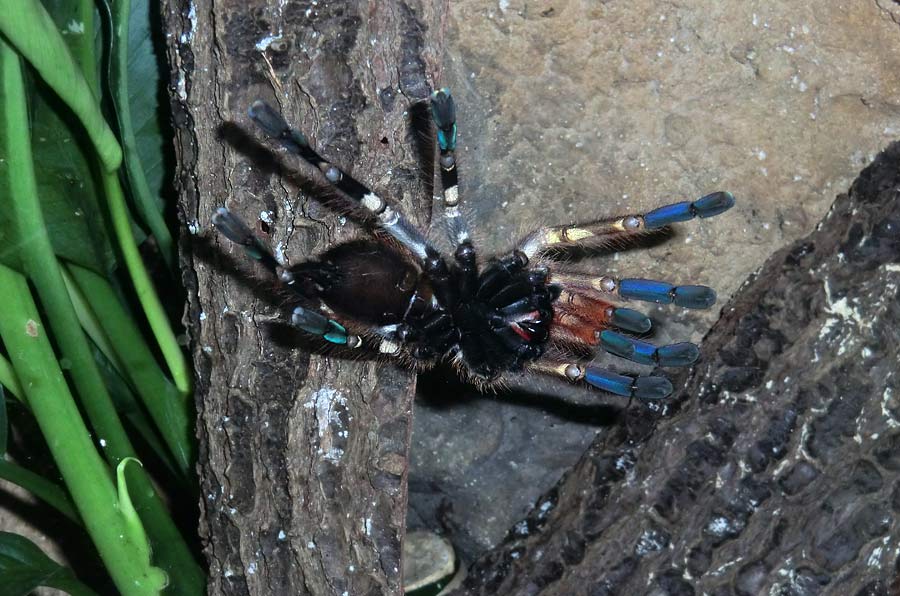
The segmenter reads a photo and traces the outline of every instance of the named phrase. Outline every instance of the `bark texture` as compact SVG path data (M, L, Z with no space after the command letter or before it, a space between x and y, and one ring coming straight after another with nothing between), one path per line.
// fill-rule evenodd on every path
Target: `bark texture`
M289 308L273 295L266 273L215 233L208 221L215 208L224 204L244 217L287 261L298 262L329 245L365 232L319 203L318 173L281 154L274 158L259 142L245 111L259 97L282 108L288 119L314 139L321 152L384 195L398 200L413 218L425 223L431 201L410 123L409 105L428 96L436 48L440 46L442 12L429 2L255 2L198 0L189 3L170 0L162 4L171 66L181 215L185 231L182 255L189 300L188 320L196 368L202 520L200 530L210 568L210 594L400 594L401 539L404 532L413 375L375 362L310 354L310 347L283 328Z
M555 488L540 499L529 517L513 528L503 543L475 564L459 594L660 595L848 594L869 595L896 593L900 545L900 326L900 143L894 143L860 174L848 194L839 196L817 231L775 254L737 293L702 344L703 362L693 369L679 398L661 413L634 411L614 432L603 434Z

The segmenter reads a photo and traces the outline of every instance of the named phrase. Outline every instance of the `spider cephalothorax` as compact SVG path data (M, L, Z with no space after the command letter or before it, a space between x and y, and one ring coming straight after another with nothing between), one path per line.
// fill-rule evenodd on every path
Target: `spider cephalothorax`
M595 346L632 361L649 365L682 366L694 363L700 351L690 342L656 346L631 336L648 333L652 321L640 312L618 305L623 299L675 304L686 308L707 308L715 302L715 293L706 286L678 286L655 280L625 279L576 272L543 257L574 247L604 246L664 228L672 223L718 215L735 203L730 193L716 192L692 202L674 203L649 212L581 224L540 228L527 236L509 253L480 264L465 222L460 213L457 181L455 104L446 88L432 94L431 107L439 152L444 219L456 249L452 260L445 259L399 210L318 154L303 134L289 127L281 115L267 104L255 101L249 115L271 138L319 169L330 183L361 207L392 240L364 239L337 245L313 260L285 268L239 218L223 207L212 217L217 229L274 273L299 299L292 316L292 324L333 344L369 349L424 369L444 359L452 362L461 374L481 386L492 384L505 373L524 371L560 376L574 382L584 381L600 389L628 397L658 399L673 391L670 382L663 376L627 376L579 362Z

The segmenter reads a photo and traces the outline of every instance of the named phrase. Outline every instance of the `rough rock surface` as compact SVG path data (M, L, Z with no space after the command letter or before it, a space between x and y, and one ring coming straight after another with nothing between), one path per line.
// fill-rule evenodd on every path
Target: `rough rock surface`
M692 371L685 388L663 416L636 410L612 432L597 439L576 465L507 536L502 545L481 559L471 571L462 593L471 594L833 594L886 594L896 589L900 551L900 335L900 143L894 143L860 174L848 194L841 195L814 233L780 250L739 290L703 343L703 362Z
M645 249L577 263L588 270L710 284L719 292L721 306L773 252L812 231L839 192L844 192L862 167L900 132L900 4L887 0L863 3L643 2L563 0L547 2L461 0L452 3L441 81L453 89L459 108L463 202L473 210L480 246L505 250L519 231L541 223L561 223L639 210L721 189L732 190L739 201L734 210L713 220L681 224L670 241ZM436 378L424 380L416 406L411 464L410 524L444 528L466 559L476 556L497 542L615 418L596 408L572 407L575 393L563 385L540 390L547 397L507 395L487 399ZM652 307L657 341L699 341L718 317L719 309L696 311ZM603 364L622 367L613 357L601 357Z

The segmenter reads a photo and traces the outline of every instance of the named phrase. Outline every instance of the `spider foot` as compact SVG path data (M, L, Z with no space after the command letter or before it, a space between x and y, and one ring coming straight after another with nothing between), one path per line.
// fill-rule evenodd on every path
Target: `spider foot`
M345 345L352 348L358 347L361 343L359 336L348 334L346 328L336 321L312 310L297 306L293 311L291 318L292 325L305 332L321 337L332 344Z
M604 330L599 334L600 344L603 349L610 353L641 364L665 366L688 366L694 363L699 357L699 349L696 345L686 342L671 344L658 347L650 343L642 341L608 330Z
M431 94L431 111L433 120L438 129L437 138L441 152L454 151L456 147L457 132L455 103L450 93L450 89L442 88Z
M672 393L673 387L670 381L664 377L653 376L635 377L617 374L607 370L594 367L587 367L584 371L584 380L589 384L597 388L620 396L651 400L663 399Z
M610 307L608 321L612 325L618 328L635 333L647 333L651 328L652 324L650 318L638 311L627 308L617 307Z
M232 242L242 246L246 254L255 260L262 262L267 268L274 272L280 265L271 252L258 238L244 221L224 207L217 209L212 218L212 222L221 233Z
M696 285L676 286L667 282L643 279L623 279L616 282L610 278L605 278L613 283L615 292L622 298L666 304L673 303L684 308L703 309L711 307L716 301L717 296L714 290L706 286Z
M734 196L730 192L718 191L707 195L693 202L681 202L668 205L658 208L643 215L643 228L650 230L658 229L674 223L687 221L697 218L709 218L720 214L731 208L735 202Z

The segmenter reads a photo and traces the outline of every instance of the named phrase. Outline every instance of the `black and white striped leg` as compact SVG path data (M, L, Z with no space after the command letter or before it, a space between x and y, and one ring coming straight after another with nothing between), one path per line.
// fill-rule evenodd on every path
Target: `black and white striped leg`
M448 88L443 88L431 94L431 114L436 127L437 144L440 153L439 162L441 175L442 197L444 206L443 213L451 239L457 245L470 241L469 231L459 209L458 169L455 153L457 138L456 111L455 104Z
M364 185L325 159L315 151L304 134L290 127L278 111L263 101L255 101L249 109L249 116L268 136L280 142L285 148L319 169L330 183L365 209L376 218L380 227L414 255L423 263L438 253L429 244L422 233L406 219L396 206L391 205Z
M644 214L636 214L584 223L570 225L540 228L527 236L520 242L518 249L531 258L549 250L578 246L603 246L614 240L629 236L633 236L661 229L673 223L686 221L696 218L706 218L718 215L728 210L734 205L735 200L731 192L713 192L693 202L680 202L661 207Z
M455 153L457 136L456 113L455 103L448 88L442 88L431 95L431 111L436 130L436 135L439 152L439 159L443 205L443 216L452 242L456 244L455 258L460 267L461 279L461 299L469 299L475 290L478 274L476 253L470 238L469 230L459 207L458 168Z

